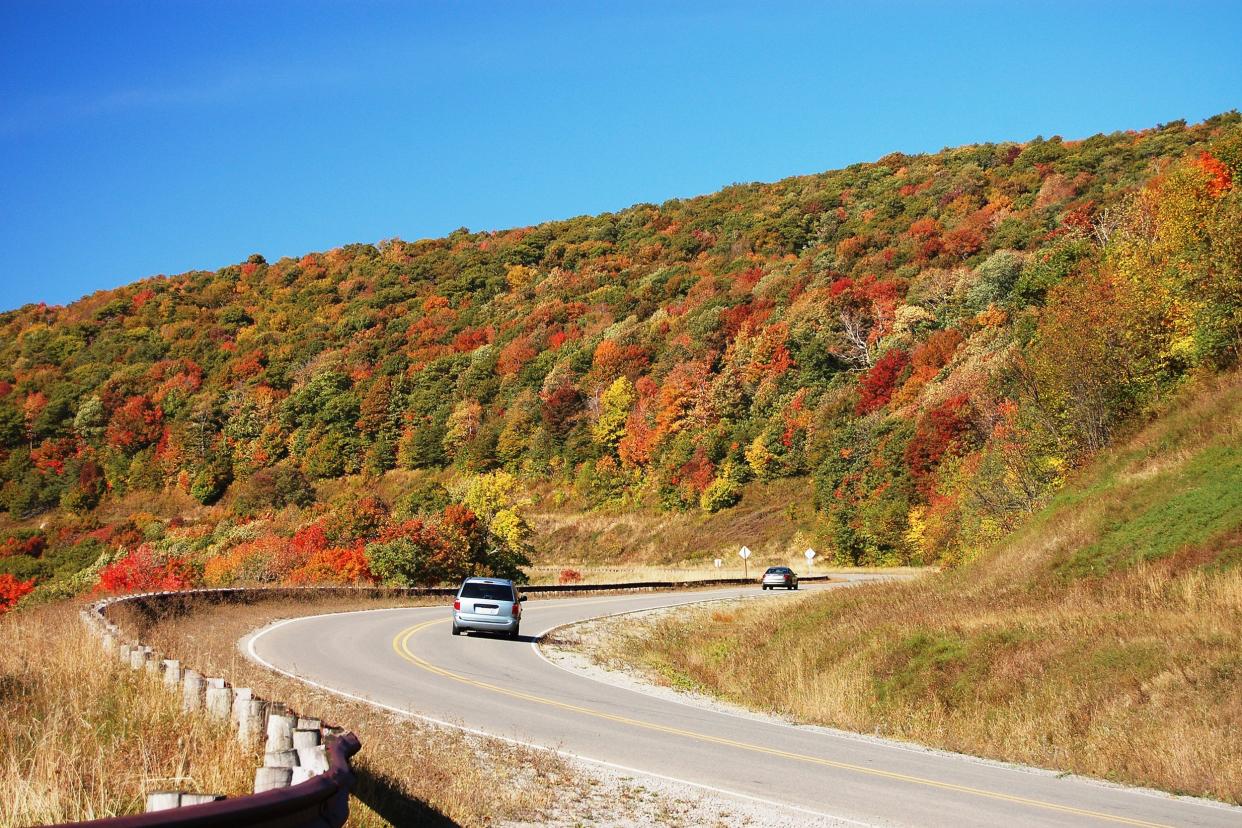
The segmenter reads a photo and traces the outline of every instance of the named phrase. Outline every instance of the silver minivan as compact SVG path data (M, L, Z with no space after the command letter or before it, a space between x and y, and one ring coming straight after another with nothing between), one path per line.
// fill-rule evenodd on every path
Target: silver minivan
M507 579L476 578L466 578L456 594L453 605L452 634L456 636L467 630L503 633L514 639L518 638L521 615L521 604L527 597L519 595L513 582Z

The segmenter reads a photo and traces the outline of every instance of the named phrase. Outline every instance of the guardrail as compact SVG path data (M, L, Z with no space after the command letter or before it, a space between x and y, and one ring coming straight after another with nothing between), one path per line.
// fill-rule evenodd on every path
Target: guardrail
M234 799L227 799L148 813L69 824L72 828L147 828L153 826L168 826L172 828L230 828L234 826L283 826L290 828L340 828L348 818L348 795L355 779L348 760L362 747L359 741L352 733L347 733L334 740L327 750L329 770L299 784Z
M81 612L84 620L106 648L132 669L160 674L166 687L181 693L186 712L204 711L208 716L232 722L242 743L251 743L266 733L265 764L256 771L254 795L228 799L215 795L171 791L150 793L147 802L148 813L67 824L95 828L142 828L146 826L174 826L178 828L214 828L221 825L250 828L340 828L348 817L348 796L355 777L348 761L362 747L356 736L312 718L297 716L281 703L259 699L247 688L231 688L223 678L208 678L134 640L126 640L123 631L105 615L108 608L125 602L150 615L161 609L183 609L193 603L260 598L451 596L457 592L455 587L230 587L141 593L96 601ZM571 593L648 591L691 587L757 584L757 578L718 578L692 581L651 581L614 584L565 584L524 586L525 593ZM831 575L805 576L802 581L831 580Z
M232 688L224 678L208 678L175 659L167 659L140 642L126 639L121 629L104 614L108 606L131 602L148 609L153 602L186 601L185 591L138 594L99 601L82 610L82 618L106 648L132 669L159 675L165 688L181 694L183 710L231 722L241 743L252 744L265 737L263 766L256 770L253 795L229 799L212 794L163 791L147 793L146 813L70 824L103 828L126 828L142 826L241 826L245 828L341 828L348 816L348 796L355 777L348 760L362 748L358 737L316 719L297 715L282 703L257 698L249 688Z

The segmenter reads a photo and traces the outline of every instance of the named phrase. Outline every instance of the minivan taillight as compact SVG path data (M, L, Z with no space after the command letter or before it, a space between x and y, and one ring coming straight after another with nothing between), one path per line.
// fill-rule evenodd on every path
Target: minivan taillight
M455 599L453 606L454 611L460 611L461 607L460 599Z
M520 613L520 604L515 601L512 605L511 613L513 617L519 617Z

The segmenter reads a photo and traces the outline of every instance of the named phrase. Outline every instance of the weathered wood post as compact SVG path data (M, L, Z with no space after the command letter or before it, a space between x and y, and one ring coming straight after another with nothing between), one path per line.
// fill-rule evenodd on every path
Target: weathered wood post
M265 749L269 751L293 750L293 733L296 721L295 717L287 713L279 712L273 712L268 715L267 726L267 739Z
M270 790L287 787L291 784L292 774L292 768L261 767L256 770L254 788L254 793L260 793Z
M146 804L146 813L161 811L222 800L225 796L216 794L206 794L188 793L173 791L161 791L148 794Z
M234 688L231 715L232 720L235 726L240 726L246 703L254 696L250 688Z
M182 668L179 660L173 659L164 659L162 663L164 667L163 681L166 686L174 688L181 684L182 678Z
M180 806L180 801L181 793L178 791L156 791L148 794L146 800L146 813L174 809Z
M138 646L131 650L131 669L140 670L145 668L149 654L150 647L142 646Z
M183 711L192 712L202 709L206 685L204 678L197 671L186 669L183 676Z
M294 768L299 766L297 751L290 749L288 750L269 750L265 751L264 760L265 767Z
M209 680L205 695L205 705L207 713L214 719L226 721L230 718L232 711L232 692L230 688L213 684L214 680Z
M238 720L238 727L237 736L240 743L248 745L258 740L264 731L264 725L267 714L268 704L265 700L251 698L245 701Z
M290 785L296 785L309 780L319 773L312 768L299 766L291 769L292 771Z

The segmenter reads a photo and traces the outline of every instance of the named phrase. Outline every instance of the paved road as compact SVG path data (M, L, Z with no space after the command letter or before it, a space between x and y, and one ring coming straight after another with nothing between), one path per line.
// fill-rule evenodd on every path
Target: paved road
M531 600L525 605L522 642L479 636L451 637L448 607L369 611L294 619L262 630L244 643L249 653L263 663L312 683L389 708L528 743L558 748L580 757L748 797L767 800L840 820L842 824L979 826L1020 825L1242 826L1242 809L1128 789L891 743L715 712L607 684L551 665L533 646L534 638L558 625L612 613L756 593L756 587L677 593L633 594L577 599ZM787 600L797 595L768 591L763 600Z

